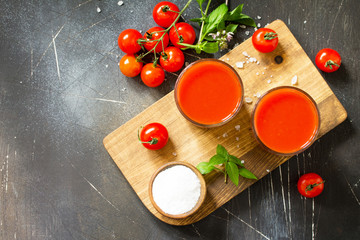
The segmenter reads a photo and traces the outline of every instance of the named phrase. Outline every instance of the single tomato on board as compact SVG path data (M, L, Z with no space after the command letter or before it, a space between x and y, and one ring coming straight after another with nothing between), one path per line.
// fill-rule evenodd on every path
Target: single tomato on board
M315 58L315 62L318 68L323 71L329 73L338 70L341 64L341 58L340 54L336 51L332 49L328 48L324 48L318 52Z
M278 35L274 30L267 28L261 28L254 32L254 33L252 37L252 41L254 48L260 52L265 53L271 52L271 51L275 50L278 44Z
M157 52L161 52L164 46L165 49L168 46L169 42L169 38L168 34L164 32L166 30L160 27L151 27L144 35L144 39L146 39L144 46L147 51L151 51L156 45L155 51ZM162 40L158 41L157 40L161 39L162 36Z
M166 127L159 123L155 122L156 123L151 123L142 128L140 134L138 131L138 136L139 140L143 145L145 147L148 149L152 150L156 150L160 149L164 147L168 141L169 136Z
M190 24L184 22L180 22L180 23L175 24L175 26L170 29L169 33L169 37L171 42L175 47L181 48L185 48L187 47L177 44L180 43L192 44L195 42L196 36L195 30L193 28Z
M136 56L135 56L132 54L125 54L121 59L119 63L119 67L121 71L125 76L130 77L134 77L140 74L141 71L143 66L143 63L139 61L137 61Z
M176 72L180 70L184 64L184 55L182 51L179 48L175 47L167 47L164 52L164 56L163 53L160 58L160 64L163 68L165 70L169 72Z
M123 31L122 31L119 36L118 39L118 44L121 50L126 53L129 54L133 54L141 50L141 47L138 42L138 39L142 38L142 36L140 32L134 29L127 29Z
M155 67L153 63L148 63L142 68L141 73L141 78L144 84L150 87L156 87L160 85L161 85L165 78L165 73L163 69L158 65Z
M164 27L168 27L175 21L178 16L180 11L179 9L174 3L166 1L164 1L159 3L154 7L153 12L153 18L156 23L160 26Z
M317 196L323 191L324 187L324 181L318 174L314 173L307 173L300 177L297 184L298 190L300 194L308 198L312 198Z

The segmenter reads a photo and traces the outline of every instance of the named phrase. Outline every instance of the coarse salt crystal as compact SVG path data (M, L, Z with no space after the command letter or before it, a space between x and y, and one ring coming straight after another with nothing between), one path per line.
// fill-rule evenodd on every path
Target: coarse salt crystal
M253 63L253 62L257 62L257 59L253 57L251 57L250 56L249 61Z
M242 62L236 62L235 64L237 68L243 68L243 64L245 63Z
M268 67L264 67L265 71L267 68Z
M240 125L236 125L235 128L238 132L240 129Z
M231 59L227 58L225 59L228 61Z
M234 138L237 140L235 141L239 141L239 137Z
M229 134L225 133L221 136L224 138L228 137L228 135Z
M106 63L105 67L108 68L108 65Z
M270 172L270 170L268 169L265 170L268 172Z
M258 72L255 74L259 76L259 73Z
M254 30L255 31L257 31L259 29L255 27Z
M270 79L266 81L268 82L266 83L269 83L270 85L271 81Z
M291 84L294 85L296 85L298 81L298 78L296 74L291 80Z
M189 168L185 166L181 165L177 165L168 168L160 172L155 178L152 187L152 193L154 201L158 207L162 209L165 213L174 215L186 213L195 207L200 197L201 190L201 186L200 181L196 174Z
M241 160L241 163L244 164L246 162L243 160Z
M177 156L177 153L175 152L172 153L173 156Z
M245 31L245 34L248 35L250 34L250 31Z
M251 104L253 100L251 99L253 98L247 97L245 98L245 102L250 104L250 102Z
M305 20L304 23L305 24L308 22Z
M97 9L96 9L99 14L101 11L101 10L98 6Z
M260 28L261 26L260 22L259 24L258 22L257 27Z
M264 72L261 73L264 75Z
M245 29L247 27L244 25L239 25L239 27Z
M259 63L261 62L257 61L257 65L261 64Z
M273 76L274 75L270 75L271 79Z
M261 16L257 16L257 19L261 19Z
M249 61L246 61L246 63L249 63Z
M261 97L261 93L259 91L257 94L256 92L256 97L259 98Z
M237 145L237 148L239 148L239 145Z
M243 51L242 54L247 57L249 57L248 53L245 51Z
M125 3L122 1L118 1L117 5L118 4L120 6L121 6Z

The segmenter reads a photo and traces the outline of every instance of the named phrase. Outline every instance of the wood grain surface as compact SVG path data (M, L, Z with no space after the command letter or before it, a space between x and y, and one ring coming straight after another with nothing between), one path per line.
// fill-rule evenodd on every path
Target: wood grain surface
M167 223L175 225L184 225L191 224L205 217L254 183L256 181L241 178L238 188L232 184L224 184L223 174L214 172L205 176L208 189L206 200L200 209L190 217L183 219L171 219L160 214L151 204L148 193L148 183L153 173L162 165L171 161L186 161L196 166L200 161L206 161L215 154L216 144L223 144L230 153L245 161L245 166L250 170L260 179L290 158L271 154L261 149L252 135L250 121L251 113L257 99L256 94L261 94L274 87L286 85L291 85L291 79L296 75L299 81L295 86L302 89L311 95L318 105L321 119L319 138L346 119L347 113L288 28L282 21L276 20L268 26L276 31L279 35L279 45L274 52L267 54L258 53L252 46L250 38L221 58L233 66L239 61L246 61L243 51L256 58L261 64L247 62L242 69L235 68L243 80L245 91L245 96L254 99L251 104L244 103L240 112L232 121L221 127L210 129L205 129L194 126L182 117L175 104L173 92L171 92L141 113L107 136L104 140L104 145L115 162L143 203L156 217ZM170 140L166 147L158 151L149 151L137 142L137 131L139 127L151 122L161 122L168 128ZM277 64L274 59L277 55L283 58L282 64ZM239 131L234 127L240 125Z

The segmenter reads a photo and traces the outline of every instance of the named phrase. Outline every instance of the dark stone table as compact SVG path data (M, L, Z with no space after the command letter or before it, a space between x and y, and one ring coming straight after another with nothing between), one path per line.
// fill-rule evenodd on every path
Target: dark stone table
M123 54L117 46L117 36L125 28L135 28L144 31L155 25L151 13L156 1L125 1L121 7L117 1L77 0L69 1L36 1L0 0L0 239L204 239L360 239L360 123L359 20L360 0L324 0L310 1L260 0L244 1L244 13L253 17L262 16L255 21L263 25L276 19L281 19L287 24L313 62L317 52L324 47L334 48L342 55L342 67L336 73L322 74L348 112L348 119L323 137L304 153L294 157L203 220L188 226L178 227L165 224L153 216L143 205L102 145L102 139L109 133L132 118L173 89L177 76L173 74L167 74L165 83L157 88L147 88L138 77L133 79L124 77L119 71L118 63ZM296 184L299 176L310 171L318 173L326 180L324 193L313 199L303 199L297 191ZM186 11L184 18L188 19L201 16L195 0ZM186 61L191 63L200 57L221 57L225 52L214 55L199 55L187 50ZM248 37L241 28L232 43L241 42ZM229 0L231 10L241 2ZM177 0L177 6L185 6L186 0ZM212 10L223 1L212 1ZM251 35L254 28L249 28Z

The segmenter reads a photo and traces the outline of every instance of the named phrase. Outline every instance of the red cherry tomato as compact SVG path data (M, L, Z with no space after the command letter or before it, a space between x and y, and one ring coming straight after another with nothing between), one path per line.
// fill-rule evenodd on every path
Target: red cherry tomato
M297 183L298 191L304 196L308 198L312 198L317 196L323 191L324 187L324 182L323 180L318 174L314 173L309 173L302 176L301 176Z
M340 54L336 51L332 49L328 48L324 48L317 53L315 60L317 67L321 70L328 73L336 71L340 67L341 63L341 58Z
M159 86L163 82L165 78L165 74L163 69L158 65L155 68L153 64L154 63L147 63L143 68L141 72L141 78L144 84L150 87L155 87Z
M275 50L278 44L278 37L277 33L273 30L268 28L261 28L254 32L254 33L252 37L252 41L254 48L260 52L265 53L271 52L271 51Z
M142 69L143 63L136 60L136 57L132 54L125 54L121 59L119 65L121 71L125 76L130 77L134 77L140 74L140 73Z
M127 29L120 33L120 34L118 38L118 44L121 50L126 53L129 54L133 54L141 50L141 46L138 44L137 40L140 38L142 38L142 36L140 32L134 29Z
M148 51L152 50L155 46L157 44L155 51L158 52L162 51L162 47L166 48L167 47L169 42L169 38L168 34L163 32L158 32L160 31L164 31L164 29L160 27L152 27L154 28L150 28L144 35L145 40L146 38L146 42L144 45L145 49ZM162 38L163 43L162 45L161 41L153 41L160 39L164 34L166 35Z
M168 28L175 20L179 14L180 10L179 9L176 5L172 3L167 1L164 1L159 3L154 7L153 12L153 18L156 23L160 26Z
M138 137L139 137L139 141L143 144L144 147L151 150L156 150L160 149L164 147L168 141L168 137L169 138L167 129L162 125L162 124L154 122L156 123L151 123L142 128L140 133Z
M182 51L178 48L174 47L167 47L164 52L165 52L165 55L161 55L160 60L160 64L163 68L165 70L169 72L175 72L180 70L184 64L184 55Z
M169 35L171 43L176 47L181 48L187 48L183 46L176 43L182 43L193 44L195 41L196 35L195 31L191 25L187 23L183 22L182 22L180 23L175 24L175 27L172 27L170 30ZM176 31L177 29L177 33Z

